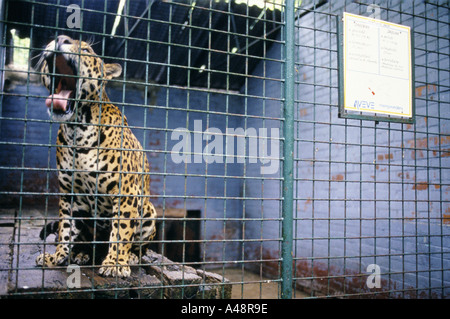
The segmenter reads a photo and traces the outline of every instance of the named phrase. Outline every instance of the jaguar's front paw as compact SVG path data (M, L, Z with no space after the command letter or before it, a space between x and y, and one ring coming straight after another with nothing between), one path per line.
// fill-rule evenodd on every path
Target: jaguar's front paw
M78 265L87 265L90 260L90 255L86 253L82 252L80 252L75 255L76 254L72 254L71 259L71 261L77 264Z
M102 264L102 266L99 270L99 274L105 276L125 278L130 276L131 274L131 270L129 266L127 265L122 265L113 263L109 263L104 261Z
M44 254L40 254L36 259L36 263L38 266L51 267L62 265L66 262L67 258L68 257L57 253L53 254L46 253Z

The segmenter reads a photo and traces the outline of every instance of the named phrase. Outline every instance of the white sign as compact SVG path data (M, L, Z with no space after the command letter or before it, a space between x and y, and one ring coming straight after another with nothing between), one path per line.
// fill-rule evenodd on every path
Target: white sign
M411 31L410 27L347 13L343 14L343 61L344 109L352 111L374 113L381 115L391 115L406 118L413 118L412 58L411 41Z

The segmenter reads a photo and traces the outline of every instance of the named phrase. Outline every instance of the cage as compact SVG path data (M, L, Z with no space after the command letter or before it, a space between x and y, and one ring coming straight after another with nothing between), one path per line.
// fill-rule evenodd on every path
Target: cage
M0 297L5 298L270 298L448 298L450 289L449 212L450 78L449 1L388 1L174 0L100 1L57 0L1 1L1 15L0 176ZM93 130L115 129L119 134L120 147L113 148L122 163L125 152L124 132L131 130L143 149L130 148L148 159L149 169L135 174L138 185L149 177L149 194L134 194L139 201L150 200L156 208L155 224L156 234L127 278L99 276L103 248L116 242L106 239L85 239L80 243L90 246L90 261L80 266L69 260L61 265L38 267L35 260L40 254L55 252L61 198L69 198L70 222L100 223L102 203L110 199L127 202L127 193L105 193L100 164L107 159L94 155L94 168L86 169L75 165L76 155L85 151L77 145L60 146L57 136L61 125L82 126L76 119L63 122L52 117L56 105L39 79L46 73L38 67L41 56L50 51L62 54L56 43L63 37L88 43L104 64L117 63L123 68L120 76L99 85L120 112L120 123L90 123ZM412 36L412 85L414 109L412 121L397 121L375 116L350 118L341 116L341 51L340 24L345 12L410 27ZM70 149L68 191L61 190L57 177L63 173L57 150ZM76 173L93 173L91 192L79 190ZM92 203L90 215L81 217L73 212L77 198ZM93 76L73 73L64 79L92 80ZM83 97L81 102L94 102L106 109L108 102ZM69 253L76 253L79 240L69 239ZM80 61L90 54L79 50L71 53ZM106 147L99 143L87 149L100 152ZM51 90L58 88L58 77L52 78ZM127 177L121 164L117 173ZM127 219L120 209L116 218Z

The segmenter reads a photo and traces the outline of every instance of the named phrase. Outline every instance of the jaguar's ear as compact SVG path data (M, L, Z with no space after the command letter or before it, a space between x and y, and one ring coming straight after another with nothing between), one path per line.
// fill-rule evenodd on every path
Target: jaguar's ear
M105 77L106 79L110 79L115 78L120 76L122 72L122 66L116 63L112 63L110 64L105 64Z

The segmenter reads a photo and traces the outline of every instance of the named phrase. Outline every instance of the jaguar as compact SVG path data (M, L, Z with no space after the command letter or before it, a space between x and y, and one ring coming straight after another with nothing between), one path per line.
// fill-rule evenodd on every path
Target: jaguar
M42 52L38 64L43 84L51 93L45 100L45 105L52 120L59 123L56 145L56 162L58 174L59 196L58 219L43 228L40 238L44 238L54 231L57 236L55 253L44 252L36 257L36 265L46 267L55 267L71 262L82 265L94 262L95 243L107 243L106 256L102 260L98 271L100 275L107 276L130 277L132 265L137 263L156 233L155 220L157 216L156 210L150 199L150 172L148 160L140 143L129 127L125 116L109 99L105 90L107 82L122 75L122 67L116 63L105 63L94 51L89 43L79 40L75 40L65 35L60 35L50 42Z

